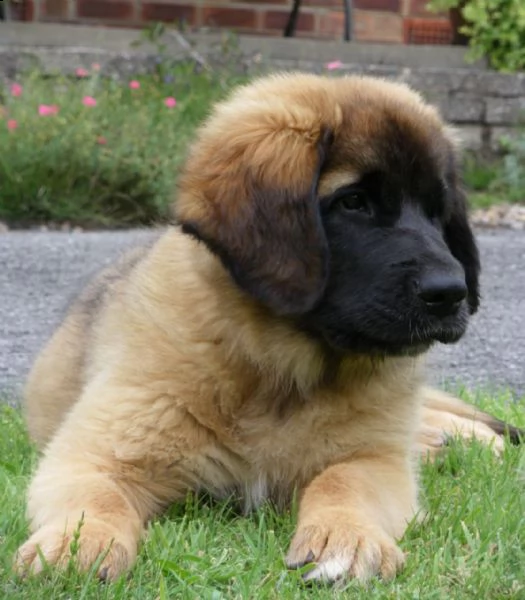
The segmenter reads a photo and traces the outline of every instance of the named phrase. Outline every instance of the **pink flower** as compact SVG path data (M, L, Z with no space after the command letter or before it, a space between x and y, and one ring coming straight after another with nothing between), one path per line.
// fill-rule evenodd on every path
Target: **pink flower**
M48 116L57 114L59 111L59 107L56 105L49 105L41 104L38 108L38 112L40 116Z
M100 71L100 67L101 68L99 63L92 63L91 68L95 71Z
M8 130L12 131L16 129L18 126L18 122L14 119L9 119L7 122L7 126Z
M338 60L333 60L335 61L328 62L325 66L327 70L335 70L341 68L343 65L342 61Z
M85 96L84 98L83 96L82 103L87 107L94 107L97 105L97 101L94 97L90 96Z
M89 71L83 68L77 68L75 71L76 76L81 78L88 77L89 75Z
M104 136L100 136L96 138L98 139L96 140L99 145L103 145L107 144L107 140Z
M22 87L20 84L14 83L11 86L10 91L12 96L17 97L19 97L22 93Z
M167 97L166 99L165 97L164 103L166 107L171 108L175 107L177 103L175 98L173 97Z
M129 88L135 90L140 88L140 82L136 80L131 80L129 83Z

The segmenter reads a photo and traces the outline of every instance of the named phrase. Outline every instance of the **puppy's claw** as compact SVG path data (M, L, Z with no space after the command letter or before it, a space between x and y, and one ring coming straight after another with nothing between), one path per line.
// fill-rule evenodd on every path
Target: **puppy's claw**
M312 550L309 551L305 558L301 560L293 561L287 558L286 564L289 569L293 570L300 569L305 566L314 562L315 560L315 556Z
M305 582L319 581L326 582L334 582L344 577L354 577L361 581L366 581L377 574L386 580L393 578L404 562L404 555L393 539L381 530L373 528L356 532L354 527L339 523L331 529L326 526L311 526L299 528L292 542L287 559L288 568L299 568L315 561L314 567L302 576Z
M334 557L319 564L313 569L303 575L303 580L306 582L320 581L327 582L331 582L336 581L349 574L352 561L345 557Z
M307 564L313 562L315 558L315 556L312 550L310 549L305 559L305 564Z

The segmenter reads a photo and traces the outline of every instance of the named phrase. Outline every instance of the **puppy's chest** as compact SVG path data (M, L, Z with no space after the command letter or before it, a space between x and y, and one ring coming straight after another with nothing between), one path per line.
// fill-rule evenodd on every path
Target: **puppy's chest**
M266 495L273 495L269 492L274 488L283 489L290 485L300 485L309 480L329 464L350 454L362 445L364 439L359 427L367 425L360 422L359 415L348 408L338 410L334 407L322 407L322 405L304 405L286 413L272 412L265 414L239 416L236 425L236 432L234 442L235 450L249 466L252 487L255 495L260 495L266 490Z
M233 440L234 451L247 467L244 480L237 487L249 508L268 498L280 503L288 500L294 489L306 485L318 474L331 465L371 451L376 452L386 448L402 452L408 451L415 426L414 398L408 393L397 395L393 393L386 395L371 389L366 389L354 394L347 393L335 398L333 395L313 397L291 406L289 410L279 410L257 411L253 406L247 406L245 412L240 412L236 419L235 436Z

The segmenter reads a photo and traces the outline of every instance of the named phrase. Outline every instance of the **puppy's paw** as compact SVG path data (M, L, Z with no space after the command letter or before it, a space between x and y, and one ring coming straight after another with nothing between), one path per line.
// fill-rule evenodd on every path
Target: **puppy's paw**
M316 523L300 525L292 541L286 560L288 568L298 568L310 563L315 563L314 568L303 576L306 581L317 580L331 582L347 577L354 577L364 582L377 574L386 580L393 578L404 563L404 556L393 538L379 528L354 526L342 515L340 519L320 520Z
M444 430L438 428L422 425L418 433L418 437L414 449L416 455L427 461L432 462L440 455L447 446L450 438Z
M452 439L462 439L467 442L475 439L490 448L498 457L503 453L505 446L504 437L496 432L483 422L472 419L462 417L445 412L438 413L434 411L426 411L432 417L433 425L423 422L418 433L415 448L417 454L431 462L435 460L450 443Z
M471 421L463 418L463 423L458 425L457 430L452 433L461 436L468 441L474 439L475 439L491 448L494 453L499 457L503 454L505 447L505 441L504 437L496 432L490 427L484 423L477 421Z
M103 558L98 566L97 574L100 579L109 581L115 579L130 567L136 557L136 541L122 539L118 532L110 525L102 521L90 520L82 524L80 529L66 528L57 524L45 526L37 530L18 550L15 557L15 569L19 575L35 575L41 573L46 565L64 568L72 561L79 571L88 571L96 562L99 558Z

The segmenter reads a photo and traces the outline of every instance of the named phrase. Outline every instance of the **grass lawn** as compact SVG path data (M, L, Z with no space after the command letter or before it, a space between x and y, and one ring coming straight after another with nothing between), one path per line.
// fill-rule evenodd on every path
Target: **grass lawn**
M428 512L421 525L411 525L401 545L408 555L405 571L393 582L388 584L375 580L365 588L353 582L339 589L302 584L299 573L285 570L283 557L294 526L291 514L277 515L269 506L249 517L239 517L228 503L218 505L204 500L189 499L185 506L174 506L169 513L152 524L132 574L112 584L100 584L87 575L78 575L72 568L66 573L49 572L41 578L16 579L10 571L12 555L28 533L24 514L24 492L37 455L26 436L20 415L15 409L0 406L0 598L33 600L130 599L158 600L171 599L279 599L348 597L356 599L445 600L525 599L525 448L508 447L502 458L496 458L488 449L475 444L453 444L436 464L422 468L423 504ZM493 398L480 394L474 400L499 416L521 426L525 425L525 398L518 402L503 397Z

